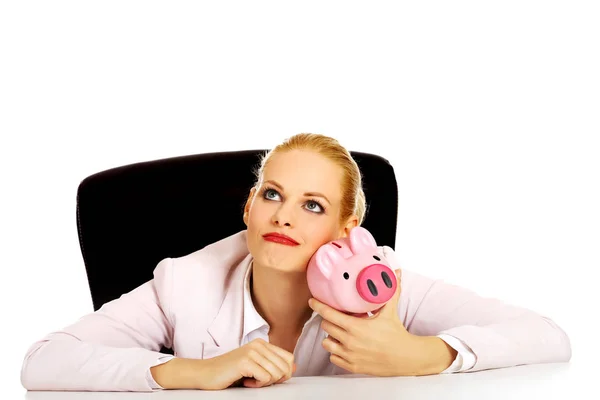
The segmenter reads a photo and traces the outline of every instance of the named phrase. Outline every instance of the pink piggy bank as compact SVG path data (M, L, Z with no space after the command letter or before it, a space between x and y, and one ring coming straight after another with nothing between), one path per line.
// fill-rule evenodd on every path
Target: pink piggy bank
M314 298L342 312L350 314L359 314L368 313L380 308L394 295L397 287L397 279L394 271L377 247L375 240L369 231L359 226L351 229L349 237L337 239L321 246L314 254L308 263L307 272L307 280L309 288Z

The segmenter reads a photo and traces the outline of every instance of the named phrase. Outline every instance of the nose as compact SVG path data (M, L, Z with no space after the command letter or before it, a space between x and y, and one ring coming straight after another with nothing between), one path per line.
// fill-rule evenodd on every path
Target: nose
M292 216L292 210L289 210L289 208L282 204L281 206L277 208L276 212L272 215L272 221L275 225L280 226L291 226Z
M388 267L381 264L374 264L363 269L359 274L356 281L357 289L360 296L366 301L376 304L381 304L386 302L394 295L397 285L394 272Z

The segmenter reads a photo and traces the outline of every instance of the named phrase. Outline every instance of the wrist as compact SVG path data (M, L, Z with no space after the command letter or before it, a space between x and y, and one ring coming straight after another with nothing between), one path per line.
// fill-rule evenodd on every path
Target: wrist
M447 369L453 363L457 356L457 351L449 345L442 339L436 336L424 336L420 338L422 345L423 363L420 368L419 375L427 375L438 374Z
M165 389L202 389L198 384L198 378L203 375L200 370L203 366L206 360L179 358L174 358L169 361L160 365L152 367L150 369L152 376L158 385Z

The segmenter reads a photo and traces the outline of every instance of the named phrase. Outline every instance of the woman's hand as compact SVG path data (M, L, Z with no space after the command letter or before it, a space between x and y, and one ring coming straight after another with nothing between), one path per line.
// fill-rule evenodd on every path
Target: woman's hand
M219 390L234 386L241 386L256 388L284 382L290 378L295 370L294 355L261 339L255 339L247 344L222 355L208 359L197 359L175 358L165 363L151 368L152 376L159 385L166 389L190 389Z
M326 305L313 298L309 300L309 306L323 318L322 327L329 335L321 344L331 354L330 362L352 373L380 376L423 375L441 372L449 366L454 358L450 352L451 351L440 338L416 336L408 332L398 317L398 306L401 290L401 270L396 270L397 290L392 298L372 316L360 317L348 315Z
M232 386L242 385L246 387L256 388L284 382L290 378L295 370L294 358L293 354L262 339L256 339L243 346L222 355L206 360L207 379L203 379L202 389L215 390L223 389Z

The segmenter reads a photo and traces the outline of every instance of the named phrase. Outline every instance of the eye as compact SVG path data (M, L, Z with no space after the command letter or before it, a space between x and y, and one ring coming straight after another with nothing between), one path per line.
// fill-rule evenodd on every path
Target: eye
M349 279L349 275L346 271L343 275L344 279L348 280Z
M373 258L378 261L382 260L378 257L379 256L374 255Z
M306 207L309 211L317 213L321 213L323 212L323 208L317 201L311 200L307 202Z
M265 189L263 193L263 197L268 200L275 200L278 195L279 197L279 193L276 190L272 189Z

